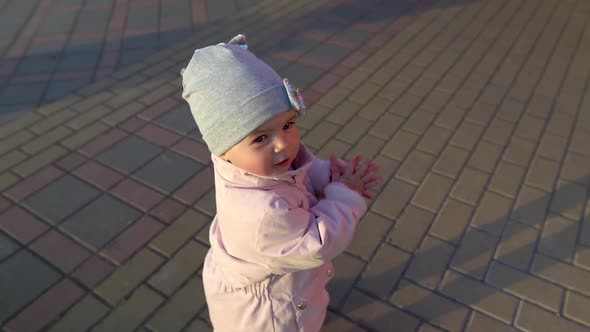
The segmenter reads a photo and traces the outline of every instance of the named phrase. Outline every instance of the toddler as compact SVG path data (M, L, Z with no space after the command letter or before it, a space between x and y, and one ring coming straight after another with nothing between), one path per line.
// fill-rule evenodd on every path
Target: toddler
M363 197L372 198L368 190L382 180L376 176L378 165L360 155L347 162L332 158L328 161L315 158L301 141L295 123L306 110L301 93L248 50L244 35L238 35L229 42L196 50L187 67L182 71L183 97L188 103L203 138L211 152L214 168L217 212L210 229L210 249L205 259L202 275L210 319L217 332L319 331L324 320L329 299L325 286L334 274L331 260L343 251L350 242L358 222L367 209Z

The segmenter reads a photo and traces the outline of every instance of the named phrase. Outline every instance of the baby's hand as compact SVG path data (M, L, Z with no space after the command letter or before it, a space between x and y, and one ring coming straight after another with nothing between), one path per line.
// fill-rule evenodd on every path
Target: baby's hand
M380 166L372 160L357 154L348 164L332 156L330 160L331 180L342 182L350 188L358 192L364 197L371 199L375 197L369 191L370 188L382 182L382 177L375 176Z

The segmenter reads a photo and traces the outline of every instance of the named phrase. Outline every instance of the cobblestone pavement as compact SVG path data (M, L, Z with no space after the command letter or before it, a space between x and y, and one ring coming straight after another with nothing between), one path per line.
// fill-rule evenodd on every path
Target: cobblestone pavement
M0 123L52 101L80 88L107 76L118 69L135 62L190 36L208 22L237 13L260 2L259 0L43 0L0 0L0 101Z
M215 212L211 162L185 103L180 97L179 71L197 47L226 40L238 32L247 33L250 48L302 88L313 107L299 123L305 143L321 157L333 154L346 158L361 152L379 160L385 180L347 251L334 260L336 275L330 284L331 304L324 331L590 331L590 88L590 2L583 0L442 0L434 2L359 0L263 1L230 17L213 22L184 40L0 126L0 325L3 331L210 331L199 271L208 246L207 228Z

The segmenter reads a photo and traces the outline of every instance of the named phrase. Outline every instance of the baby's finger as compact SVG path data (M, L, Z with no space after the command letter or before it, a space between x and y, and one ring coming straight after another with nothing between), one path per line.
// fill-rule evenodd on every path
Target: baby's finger
M372 193L368 191L364 191L366 192L363 192L362 196L366 198L371 199L375 198L375 195Z
M382 183L383 179L384 178L378 177L374 177L364 182L364 186L366 190L367 189Z
M354 173L357 167L357 165L360 159L360 156L358 155L352 158L352 159L347 166L347 167L344 173L345 173L345 176L351 177Z

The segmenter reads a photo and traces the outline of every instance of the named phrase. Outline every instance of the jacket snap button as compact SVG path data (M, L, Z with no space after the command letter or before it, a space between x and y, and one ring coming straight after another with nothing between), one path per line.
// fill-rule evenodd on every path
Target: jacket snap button
M327 275L330 277L332 277L333 273L333 269L332 268L328 268L327 271Z
M306 308L306 303L304 302L300 302L298 303L297 303L296 307L298 308L296 309L303 310Z

